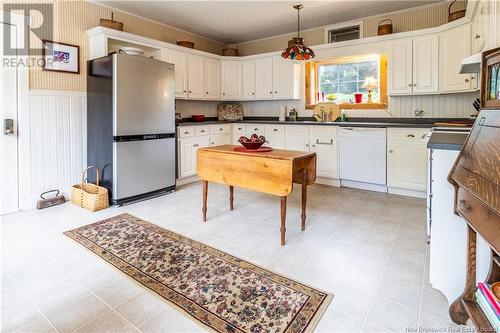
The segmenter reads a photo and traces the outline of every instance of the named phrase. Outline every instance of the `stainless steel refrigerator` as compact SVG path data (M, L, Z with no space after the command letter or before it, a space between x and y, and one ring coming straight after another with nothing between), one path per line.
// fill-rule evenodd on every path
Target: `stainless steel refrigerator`
M88 62L87 89L87 164L98 167L101 172L100 181L110 192L110 200L113 205L119 205L148 198L170 192L175 189L175 168L176 164L175 135L174 65L161 61L140 56L132 56L120 54L112 54ZM88 180L95 181L95 175L89 173Z

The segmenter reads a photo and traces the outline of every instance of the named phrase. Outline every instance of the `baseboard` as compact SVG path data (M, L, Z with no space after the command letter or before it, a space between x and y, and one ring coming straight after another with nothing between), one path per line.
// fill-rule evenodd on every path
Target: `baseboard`
M199 177L197 176L193 176L191 177L179 179L176 179L176 185L179 186L180 186L191 183L198 181L199 181Z
M385 185L381 185L368 183L360 182L345 180L341 180L339 184L343 187L347 187L360 189L379 192L387 193L387 188Z
M421 198L425 198L427 197L427 193L425 191L421 191L404 189L395 188L389 187L388 189L388 193L393 194L411 197Z
M315 183L318 184L331 186L340 187L340 180L338 179L327 178L317 177Z

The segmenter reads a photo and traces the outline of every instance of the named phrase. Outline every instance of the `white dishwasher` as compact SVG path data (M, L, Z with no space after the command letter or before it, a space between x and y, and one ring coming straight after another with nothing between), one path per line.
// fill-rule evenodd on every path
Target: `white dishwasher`
M340 179L349 181L366 183L386 186L386 128L345 127L340 127L339 138Z

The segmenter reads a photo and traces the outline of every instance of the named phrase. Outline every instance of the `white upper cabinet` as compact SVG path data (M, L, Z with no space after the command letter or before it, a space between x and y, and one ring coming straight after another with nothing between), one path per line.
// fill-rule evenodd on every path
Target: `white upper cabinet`
M445 31L439 34L439 44L440 49L439 53L440 83L440 92L446 92L465 91L476 87L476 84L471 86L471 81L476 79L468 74L459 74L461 60L471 54L470 24L465 24Z
M419 94L434 93L438 92L439 68L438 70L439 52L439 40L437 35L433 34L409 38L400 39L393 42L390 47L390 54L388 70L389 74L389 94Z
M204 84L204 58L201 56L189 54L188 57L188 97L195 99L204 99L206 94L203 88Z
M280 56L276 56L272 58L273 64L273 99L294 99L298 97L297 81L300 82L299 76L300 72L300 68L298 74L297 71L298 65L293 62L289 60L284 59Z
M273 99L273 60L270 56L266 58L255 59L255 66L256 98L259 99Z
M249 100L256 99L256 69L254 59L249 61L243 61L242 65L243 97L245 100Z
M412 87L413 83L412 78L412 39L402 39L393 42L390 49L388 72L388 89L390 94L408 94L412 92Z
M175 98L187 98L187 83L188 79L187 62L188 54L181 52L173 50L168 49L164 49L162 55L162 60L171 63L175 65Z
M221 100L241 100L243 96L242 91L242 61L221 61Z
M438 82L439 76L438 63L439 59L438 54L438 48L439 40L438 35L434 34L430 35L426 35L413 38L413 93L430 93L438 91Z
M490 1L477 1L476 7L472 21L472 53L477 53L483 51L487 42L488 28L489 11L490 7Z
M205 93L205 99L220 99L220 63L217 59L205 58L204 61Z

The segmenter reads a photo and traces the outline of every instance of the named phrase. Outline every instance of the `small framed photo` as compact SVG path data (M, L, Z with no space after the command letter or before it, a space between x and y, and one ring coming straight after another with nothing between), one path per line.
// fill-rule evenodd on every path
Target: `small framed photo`
M43 70L65 72L79 74L79 47L80 46L50 41L48 40L42 40L44 45L43 49L43 53L44 65Z

